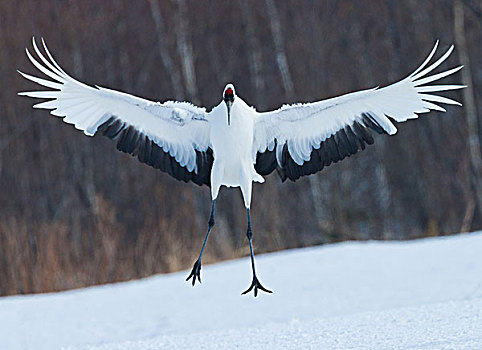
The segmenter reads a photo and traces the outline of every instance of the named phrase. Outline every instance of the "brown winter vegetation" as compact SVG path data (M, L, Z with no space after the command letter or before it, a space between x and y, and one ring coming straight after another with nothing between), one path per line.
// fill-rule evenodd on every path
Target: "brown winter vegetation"
M415 0L331 1L267 0L221 1L162 0L70 1L9 0L0 2L0 197L0 295L53 291L130 279L189 268L198 254L207 224L210 205L209 188L181 183L115 150L114 143L100 136L89 138L44 111L32 110L33 100L16 96L16 92L32 90L33 85L20 77L15 70L36 73L23 52L33 36L44 37L58 62L77 79L156 100L185 99L210 108L220 101L224 84L233 82L242 98L262 111L278 108L283 103L311 101L369 87L386 85L411 73L429 52L437 38L443 49L455 42L457 50L441 69L465 63L464 73L447 79L446 83L466 83L471 88L450 95L465 104L463 108L447 106L447 113L432 113L398 126L400 131L395 137L377 136L374 146L315 175L282 185L276 175L268 176L264 185L255 184L252 210L255 248L258 253L345 240L403 239L450 234L482 228L482 178L480 162L482 67L481 1ZM217 204L216 225L206 250L205 263L249 255L245 234L246 218L239 191L222 189Z

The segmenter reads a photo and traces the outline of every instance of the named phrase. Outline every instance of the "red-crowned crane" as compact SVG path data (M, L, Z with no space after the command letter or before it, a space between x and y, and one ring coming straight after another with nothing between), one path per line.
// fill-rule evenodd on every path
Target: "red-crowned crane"
M436 103L461 104L453 100L433 94L442 91L460 89L463 85L426 85L461 70L461 66L434 75L426 76L447 59L453 50L453 46L433 64L428 65L437 49L438 42L422 65L406 78L387 87L364 90L316 102L283 106L278 110L261 113L245 103L237 94L233 85L229 84L224 88L221 102L208 113L205 109L185 102L155 102L98 86L90 87L69 76L55 61L42 40L45 57L33 39L33 48L39 60L35 59L27 49L27 56L35 67L47 76L49 80L19 72L23 77L49 89L45 91L22 92L18 95L49 100L34 105L34 108L49 109L51 114L62 118L90 137L98 132L117 142L117 149L135 156L142 162L167 173L177 179L211 187L212 202L207 232L199 255L187 280L200 281L201 260L210 233L214 225L215 202L221 186L241 188L247 213L247 236L250 248L252 271L252 284L243 294L252 291L256 297L259 290L272 293L258 281L255 269L250 212L252 182L264 182L263 176L276 170L283 182L287 179L294 181L302 176L313 174L330 165L358 152L375 141L369 131L391 135L397 132L394 122L405 122L431 110L446 111Z

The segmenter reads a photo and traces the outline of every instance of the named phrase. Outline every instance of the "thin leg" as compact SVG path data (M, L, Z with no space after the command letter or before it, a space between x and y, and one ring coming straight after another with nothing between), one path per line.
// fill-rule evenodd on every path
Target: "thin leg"
M254 255L252 243L252 235L253 237L251 226L250 210L251 209L247 208L248 223L247 236L249 242L251 258L251 262L253 275L253 278L251 286L245 291L241 294L246 294L249 292L254 288L254 296L256 297L258 293L258 289L268 293L272 293L272 291L267 289L261 285L256 275L254 257Z
M200 272L201 270L201 262L203 253L210 233L215 224L214 214L215 212L215 203L216 199L215 198L212 202L211 210L209 219L208 224L208 230L203 242L199 257L198 258L194 264L192 270L190 274L187 278L186 281L188 281L192 276L192 283L193 287L195 285L196 277L201 284Z

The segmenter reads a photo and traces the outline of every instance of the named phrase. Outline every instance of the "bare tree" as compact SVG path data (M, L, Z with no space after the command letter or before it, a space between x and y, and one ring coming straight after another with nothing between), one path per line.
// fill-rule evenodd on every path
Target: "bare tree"
M253 83L252 83L258 93L265 91L265 81L262 74L262 55L256 36L255 29L255 25L253 22L252 15L250 11L253 7L246 1L242 1L244 2L240 2L240 6L243 19L245 22L245 28L246 40L248 44L248 51L250 75ZM259 106L262 108L265 106Z
M174 95L176 99L184 100L185 96L183 90L179 73L173 63L167 47L167 34L165 33L163 20L159 5L157 0L148 0L150 5L151 13L152 18L155 24L156 30L159 49L159 53L160 57L165 69L168 74L171 81L172 87L174 90Z
M292 100L294 96L294 90L293 83L290 72L289 68L286 54L283 43L282 30L281 24L278 12L275 4L273 0L264 0L267 8L268 20L269 21L274 43L275 45L276 61L281 75L286 97L290 100Z
M479 128L476 105L474 96L471 70L471 66L468 53L468 48L466 40L464 17L464 6L461 0L454 0L453 2L455 39L457 44L460 63L466 67L462 71L462 81L467 87L463 92L463 96L468 135L469 135L468 143L472 167L472 184L477 198L479 214L482 217L482 166L481 145L479 135ZM468 207L469 209L474 207L469 202ZM471 226L464 224L464 229Z
M177 40L176 40L178 52L180 57L188 96L189 100L195 103L199 103L197 89L193 54L191 45L188 39L189 37L189 31L187 19L188 19L188 15L186 7L185 0L172 0L177 8L175 12L177 16L175 16L177 27L176 34L177 32Z

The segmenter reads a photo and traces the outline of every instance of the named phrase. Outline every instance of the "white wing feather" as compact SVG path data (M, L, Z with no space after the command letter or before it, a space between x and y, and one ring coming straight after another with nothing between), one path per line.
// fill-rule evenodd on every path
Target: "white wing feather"
M89 136L94 135L99 127L111 117L115 117L132 126L145 135L176 159L178 163L189 171L197 172L196 151L205 151L209 146L209 124L205 118L205 109L183 102L176 102L170 101L162 103L154 102L125 93L97 86L91 87L76 80L63 71L53 58L42 39L43 46L48 58L42 54L33 38L33 47L42 64L35 59L27 49L26 53L33 65L52 80L43 79L19 71L23 77L36 83L54 90L22 92L19 95L50 100L36 104L34 108L50 109L52 115L63 117L64 122L71 124Z
M446 111L435 103L455 104L460 105L457 101L431 94L436 92L459 89L466 87L462 85L443 85L425 86L429 83L455 73L463 67L461 66L427 77L425 76L439 66L453 52L453 46L439 59L430 66L425 68L434 55L438 45L438 40L429 56L418 69L405 79L383 88L375 88L351 93L317 102L284 106L278 110L264 113L258 113L255 123L255 151L263 153L267 150L272 151L276 140L277 146L277 161L281 166L281 154L283 147L287 142L289 154L298 165L302 165L305 161L309 161L312 150L319 148L321 143L339 130L351 125L356 121L363 125L361 113L370 113L385 132L391 135L396 133L397 129L388 117L397 122L403 122L409 119L417 118L419 113L425 113L431 110Z

